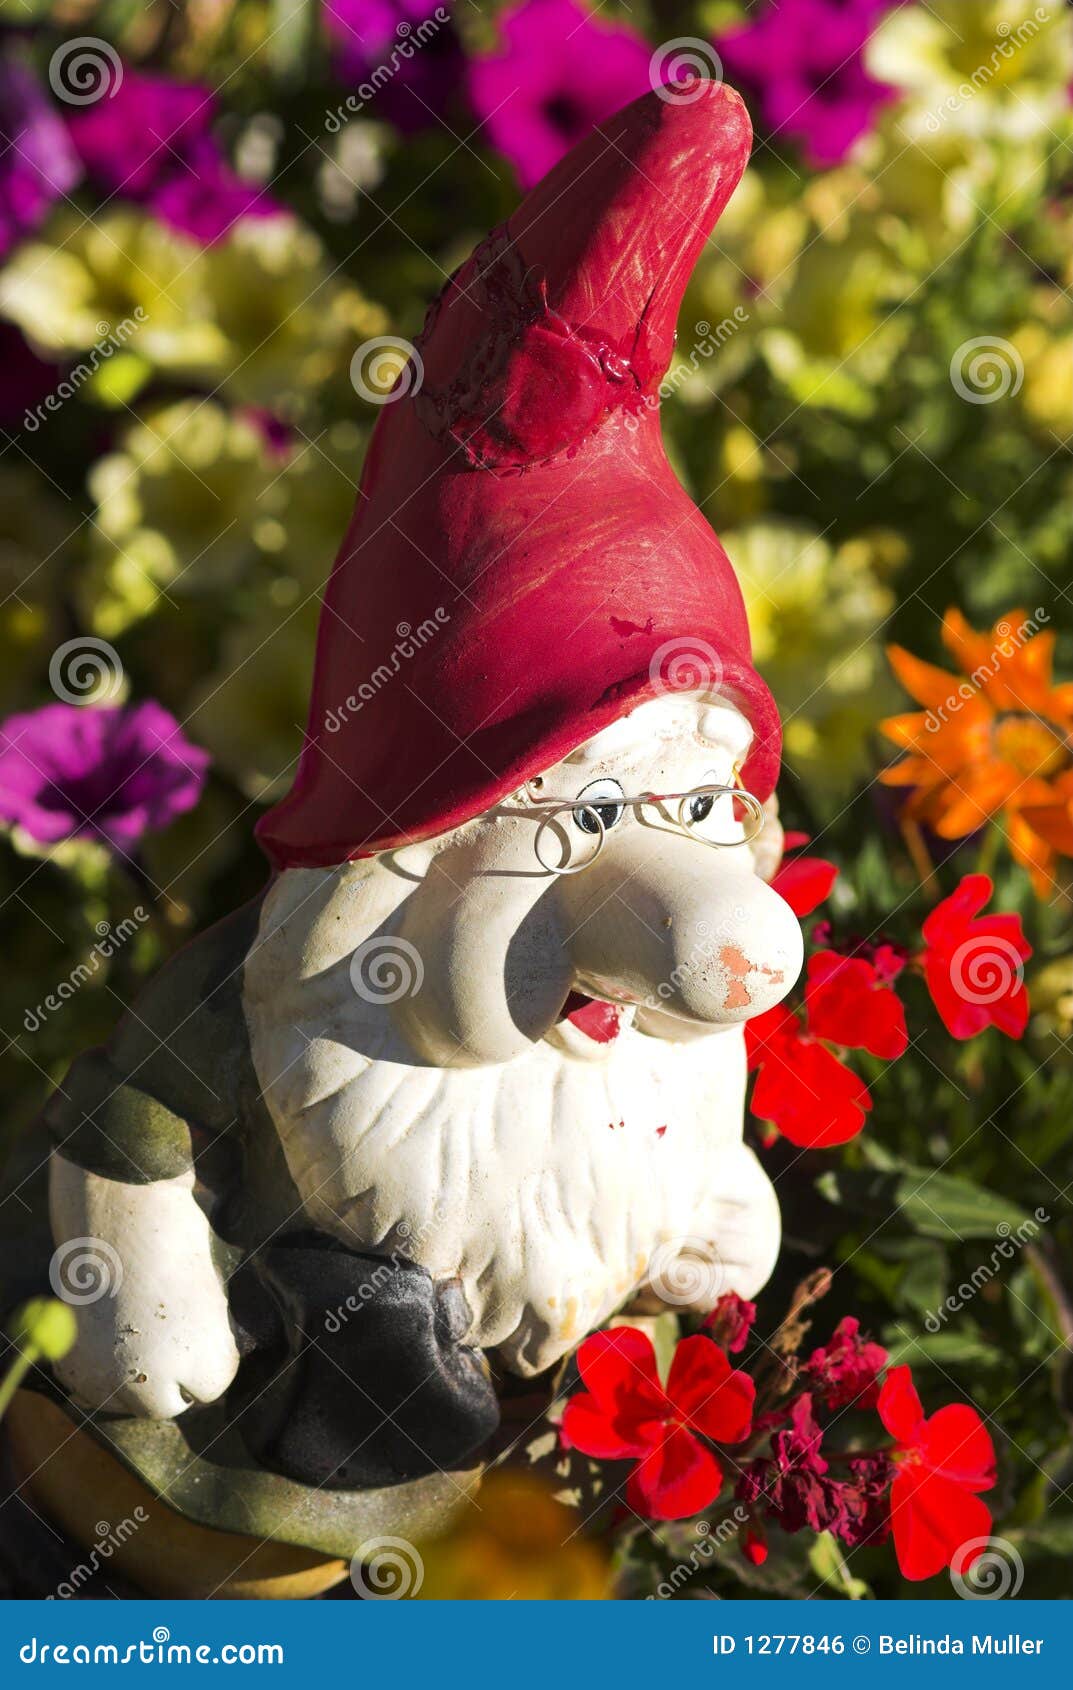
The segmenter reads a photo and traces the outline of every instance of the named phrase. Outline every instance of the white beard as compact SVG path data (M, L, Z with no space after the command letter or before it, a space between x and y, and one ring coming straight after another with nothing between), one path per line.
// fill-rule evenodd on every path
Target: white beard
M746 1077L743 1029L733 1026L687 1043L669 1043L626 1027L612 1044L578 1057L557 1032L508 1063L439 1069L410 1063L390 1007L372 1005L355 994L348 969L353 950L385 921L411 888L366 862L331 870L290 870L279 877L265 900L258 939L245 963L245 1002L254 1066L304 1206L304 1219L352 1246L416 1260L436 1278L459 1276L474 1320L467 1341L498 1352L505 1366L526 1376L552 1365L654 1275L667 1301L709 1308L726 1290L753 1295L773 1267L779 1240L778 1206L766 1175L741 1141Z

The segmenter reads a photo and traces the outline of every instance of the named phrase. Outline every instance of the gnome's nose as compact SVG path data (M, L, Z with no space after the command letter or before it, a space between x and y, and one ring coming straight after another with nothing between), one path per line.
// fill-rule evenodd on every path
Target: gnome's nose
M571 930L569 945L579 987L592 995L641 1004L649 1016L664 1015L696 1027L741 1023L774 1006L789 992L799 973L804 955L800 926L789 905L756 876L746 845L716 850L686 836L658 828L634 826L609 843L591 868L563 880L562 893Z

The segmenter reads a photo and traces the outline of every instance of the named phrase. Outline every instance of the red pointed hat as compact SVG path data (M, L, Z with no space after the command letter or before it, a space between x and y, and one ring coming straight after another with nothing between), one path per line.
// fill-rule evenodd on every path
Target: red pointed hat
M705 82L647 94L602 125L557 165L447 283L375 429L352 522L328 584L319 628L308 736L293 790L259 823L259 839L276 865L330 865L442 833L485 810L641 702L669 690L721 692L748 716L756 737L742 779L757 796L767 797L777 776L781 734L772 697L752 667L746 615L736 577L716 536L665 460L659 428L659 388L672 354L677 313L693 265L747 164L751 133L744 105L724 84Z

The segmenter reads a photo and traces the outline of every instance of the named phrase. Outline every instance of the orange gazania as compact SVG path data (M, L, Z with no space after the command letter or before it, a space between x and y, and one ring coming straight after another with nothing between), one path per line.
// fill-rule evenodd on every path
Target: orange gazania
M1012 856L1029 870L1037 894L1050 893L1058 854L1073 855L1073 683L1052 684L1054 633L1035 631L1037 623L1022 610L1010 610L990 632L973 630L958 609L949 609L943 619L942 640L960 672L953 674L923 661L897 645L888 648L889 661L902 684L924 708L918 712L892 717L879 724L882 732L908 754L879 776L886 785L912 787L902 813L950 840L966 837L1001 813Z

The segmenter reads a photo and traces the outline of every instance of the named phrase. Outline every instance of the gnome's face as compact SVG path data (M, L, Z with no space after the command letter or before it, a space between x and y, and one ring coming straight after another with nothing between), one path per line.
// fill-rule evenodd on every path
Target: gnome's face
M482 816L435 845L393 855L399 871L420 870L422 886L408 899L398 931L423 959L421 989L396 1007L409 1040L424 1061L446 1066L507 1062L546 1037L572 1057L602 1060L625 1025L656 1039L680 1042L710 1035L771 1008L789 992L801 967L800 925L785 902L759 877L750 836L761 816L731 796L735 773L747 756L752 731L742 715L724 702L669 695L641 706Z

